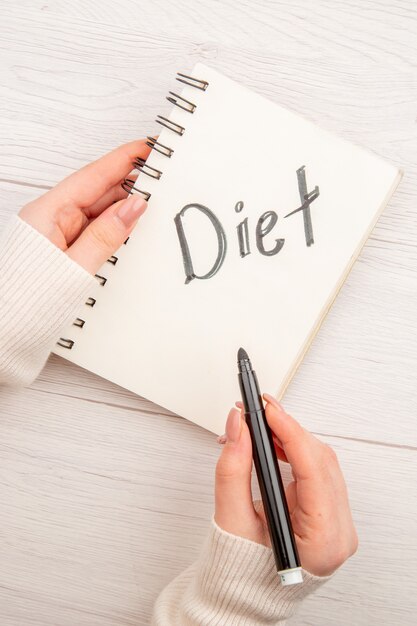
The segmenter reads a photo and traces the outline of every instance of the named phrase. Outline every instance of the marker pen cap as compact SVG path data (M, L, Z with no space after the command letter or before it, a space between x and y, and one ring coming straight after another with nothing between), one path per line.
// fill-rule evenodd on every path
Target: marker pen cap
M282 585L285 586L301 583L303 582L302 567L297 568L279 571L278 573L280 577Z

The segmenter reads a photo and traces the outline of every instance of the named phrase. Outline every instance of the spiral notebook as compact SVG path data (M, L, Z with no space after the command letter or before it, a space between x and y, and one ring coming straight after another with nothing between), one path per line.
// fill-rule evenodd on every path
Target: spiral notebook
M376 156L322 130L309 121L251 91L200 63L187 75L179 73L167 99L173 104L171 113L156 118L162 129L158 138L148 138L152 151L146 162L137 162L139 178L125 180L125 188L149 199L148 209L126 244L98 271L96 288L74 322L62 335L56 353L216 433L222 433L227 412L239 397L235 356L240 345L250 354L263 390L281 397L377 219L399 181L399 171Z

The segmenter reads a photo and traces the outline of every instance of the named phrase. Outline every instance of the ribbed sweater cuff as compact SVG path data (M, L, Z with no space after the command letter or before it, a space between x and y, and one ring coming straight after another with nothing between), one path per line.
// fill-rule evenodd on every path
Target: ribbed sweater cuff
M7 225L0 242L0 302L1 314L0 337L0 382L12 384L27 384L33 380L39 372L59 336L59 331L74 319L89 291L95 284L95 279L41 234L15 215Z
M197 568L197 578L195 583L203 600L202 606L210 606L210 616L213 620L210 624L225 624L232 625L244 623L248 625L257 624L270 624L285 620L292 615L300 601L325 582L330 577L317 577L303 570L304 583L285 587L281 585L271 549L243 538L232 535L219 528L213 520L211 529ZM196 623L205 624L202 614L198 622L199 616L195 615Z

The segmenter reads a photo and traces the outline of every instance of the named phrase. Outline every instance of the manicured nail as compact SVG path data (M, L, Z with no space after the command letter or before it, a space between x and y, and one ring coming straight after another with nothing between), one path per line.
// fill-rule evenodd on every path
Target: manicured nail
M241 421L240 412L236 408L232 408L229 413L226 424L226 432L227 442L235 443L239 440L241 432Z
M127 228L131 228L142 214L143 214L147 207L147 203L145 199L141 196L137 194L133 194L128 197L120 206L117 211L117 216L123 223Z
M267 393L265 393L264 392L263 397L267 403L268 402L277 408L281 411L285 411L284 410L283 406L279 403L277 399L271 395Z
M217 443L219 443L221 445L225 444L227 440L227 438L225 434L221 435L222 436L217 437Z

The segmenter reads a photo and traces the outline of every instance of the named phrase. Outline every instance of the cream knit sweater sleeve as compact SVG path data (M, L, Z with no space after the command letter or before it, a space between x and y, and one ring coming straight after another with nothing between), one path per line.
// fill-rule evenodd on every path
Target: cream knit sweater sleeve
M282 626L294 613L297 607L303 599L330 578L314 576L303 570L304 583L285 587L280 583L271 549L243 538L232 535L218 527L213 519L210 531L198 560L170 583L161 593L157 600L154 611L152 626L257 626L278 624Z
M60 331L75 317L95 282L94 278L47 239L18 217L14 216L7 225L0 238L0 384L28 384L34 380L44 365L59 336Z
M0 384L28 384L35 378L42 368L62 329L74 318L87 297L95 279L39 233L15 215L9 222L0 239ZM281 624L292 615L301 600L326 580L304 572L304 584L282 587L277 576L271 549L232 535L220 529L213 521L208 538L198 560L165 588L157 600L152 621L155 626L220 626Z

